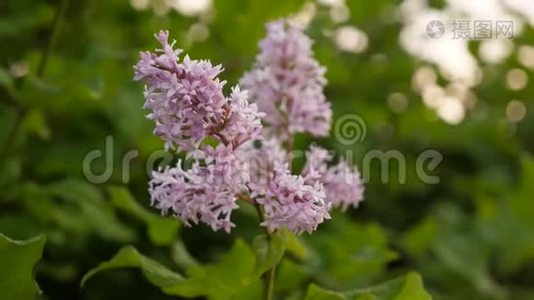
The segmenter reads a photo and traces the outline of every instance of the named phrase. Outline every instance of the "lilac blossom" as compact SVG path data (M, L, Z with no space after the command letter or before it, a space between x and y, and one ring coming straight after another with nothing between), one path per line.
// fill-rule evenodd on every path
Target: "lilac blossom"
M145 108L152 110L148 117L157 123L154 133L166 141L166 148L176 148L184 151L195 160L192 169L183 170L180 162L176 167L154 172L149 187L152 205L158 208L164 213L169 213L179 218L187 225L202 222L207 224L214 230L223 229L228 232L235 225L230 221L231 212L238 207L236 201L240 194L247 191L249 176L244 151L248 142L261 137L261 114L255 104L249 104L247 92L234 87L229 98L224 97L222 90L224 83L216 77L222 70L220 66L213 67L209 61L195 61L186 56L183 61L179 62L180 50L173 50L173 44L168 44L168 32L161 31L156 37L163 47L157 53L143 52L139 62L135 67L135 80L145 80L146 85L145 98ZM216 146L203 145L202 143L208 136L218 141Z
M202 222L208 224L214 231L223 229L228 233L234 225L230 219L232 211L238 207L236 202L240 194L247 191L246 183L250 179L244 165L245 161L230 147L221 144L215 148L209 147L206 151L205 167L196 162L190 170L183 170L180 161L175 168L167 168L162 171L153 172L153 177L149 184L149 189L151 196L151 204L161 210L163 214L171 214L179 218L188 226Z
M236 147L249 139L259 137L261 126L256 106L248 104L247 95L235 87L230 98L225 98L222 89L225 83L220 81L217 77L222 71L221 66L214 66L208 61L202 61L192 60L187 56L179 63L180 49L173 49L174 43L168 44L168 32L162 31L155 36L163 48L156 51L156 53L142 52L139 63L135 66L135 80L142 80L146 83L145 94L146 101L144 107L152 112L147 117L156 122L154 133L165 141L166 148L172 148L176 146L185 151L194 151L206 137L213 136L225 143L233 143Z
M165 148L185 152L194 163L190 169L183 169L181 160L176 166L153 172L149 187L152 205L165 214L170 214L182 220L186 226L203 222L213 229L229 232L235 226L231 219L232 212L238 208L237 201L242 199L260 207L263 212L263 225L272 233L283 226L294 233L312 232L325 220L330 218L329 211L332 205L340 207L356 206L362 200L363 188L358 171L342 161L333 166L327 165L332 159L326 150L314 146L307 154L307 163L301 175L292 175L288 163L291 154L281 146L288 145L293 134L306 131L317 137L328 134L331 121L331 108L323 93L325 69L312 58L311 41L299 29L292 27L283 20L267 24L268 36L261 43L261 50L254 68L240 81L249 91L234 87L229 97L225 97L222 90L225 83L217 78L223 69L206 61L191 60L187 55L180 61L181 50L174 48L174 42L170 43L168 32L162 31L155 36L163 48L153 53L144 51L135 69L135 80L145 81L145 108L151 111L147 117L155 122L154 133L165 141ZM263 131L262 120L269 126L269 131Z
M265 114L258 112L257 104L249 104L248 99L248 92L240 90L239 86L235 86L232 90L229 100L230 104L230 109L223 128L218 134L221 138L230 143L236 148L248 141L260 138L262 130L261 118Z
M352 167L344 160L340 160L336 165L328 166L328 162L332 161L332 157L326 150L316 146L312 146L306 154L307 161L302 173L306 183L311 184L318 182L322 182L324 186L327 200L332 203L332 207L339 207L344 211L350 206L357 207L363 199L364 188L360 174L356 167Z
M268 182L276 164L284 164L287 158L287 152L282 148L281 143L278 139L271 137L262 140L255 143L250 143L245 146L243 151L247 160L248 171L251 179L248 185L251 191L253 191L257 194L264 194L266 191Z
M317 226L326 219L330 219L329 210L331 205L325 199L325 193L321 184L317 182L313 185L306 184L301 176L294 175L290 174L287 164L283 165L275 162L274 169L270 176L266 191L264 195L255 195L258 203L262 205L264 210L264 221L260 224L264 226L271 232L283 227L297 234L304 232L310 233L316 230Z
M240 84L250 91L251 100L259 105L260 111L267 113L264 120L269 126L269 132L278 136L282 139L289 139L293 133L308 132L315 136L326 136L330 129L332 114L330 104L326 99L323 90L326 80L324 76L325 70L313 57L311 48L312 42L301 30L289 24L284 20L267 23L267 36L260 44L260 53L252 70L244 75Z

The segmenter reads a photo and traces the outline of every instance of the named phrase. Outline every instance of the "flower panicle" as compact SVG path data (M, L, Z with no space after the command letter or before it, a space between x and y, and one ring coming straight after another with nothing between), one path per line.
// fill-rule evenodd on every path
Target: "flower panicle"
M264 206L265 216L265 220L261 225L266 226L270 233L284 226L291 231L299 234L305 232L311 233L317 229L317 226L325 220L330 218L330 204L326 200L326 195L322 184L318 182L312 185L306 183L303 177L290 174L287 164L275 163L274 171L271 173L271 177L265 194L259 196L257 202Z
M249 104L248 94L237 86L233 88L229 97L225 97L223 93L224 81L219 80L218 76L222 71L222 66L214 66L207 60L193 60L186 56L180 61L182 50L174 48L175 42L169 43L169 32L161 30L156 36L162 47L154 52L141 52L139 61L134 68L135 74L134 79L145 81L145 109L150 111L147 117L155 122L154 133L165 141L165 148L186 152L186 156L195 161L191 169L183 170L180 161L176 167L154 172L149 187L152 204L164 213L172 214L183 221L187 226L201 222L208 224L214 230L224 230L229 232L234 225L230 219L232 211L238 207L236 203L237 195L245 189L249 178L241 150L243 144L261 137L262 126L260 119L262 115L255 104ZM209 137L217 141L216 145L206 145L202 143Z
M341 159L337 164L329 166L328 163L332 161L332 156L324 149L317 146L312 146L306 153L306 163L301 174L307 183L312 184L320 181L324 186L327 200L331 202L333 207L339 207L344 211L351 206L356 208L363 199L364 189L362 178L357 168L349 165L347 161Z
M313 57L312 47L312 40L308 37L298 28L291 25L285 20L279 20L266 24L267 35L260 43L260 52L251 71L247 72L241 80L240 84L250 91L252 101L258 104L260 110L266 113L265 121L268 131L279 136L283 139L287 139L295 133L307 132L315 136L319 137L328 135L331 125L332 112L330 104L326 99L323 90L327 81L324 75L326 71Z
M154 134L164 140L166 149L186 153L186 159L194 161L190 168L184 170L182 160L176 166L154 171L149 186L152 206L183 221L186 226L205 223L215 231L222 230L230 232L235 225L231 220L232 213L239 207L238 200L245 199L251 204L260 206L264 216L261 223L270 233L284 227L295 233L312 232L323 222L330 218L330 208L335 207L345 209L351 206L356 207L363 197L363 186L359 172L344 161L329 166L332 158L327 151L314 146L307 153L307 162L300 175L292 174L287 162L290 152L282 147L296 132L308 132L315 136L326 136L330 128L332 111L322 91L326 83L325 70L315 60L311 49L312 41L298 29L281 20L267 24L267 36L260 44L261 51L254 67L241 81L244 90L235 85L227 97L223 92L225 81L218 79L224 69L219 65L213 66L209 60L194 60L186 55L181 60L182 50L175 48L175 41L169 42L169 32L161 31L155 35L161 47L153 52L141 52L139 61L134 67L134 79L145 83L145 108L149 111L147 118L155 122Z
M238 86L234 87L231 96L227 98L223 93L224 82L217 77L223 70L221 66L213 66L209 60L193 60L186 56L180 61L181 49L174 49L175 41L169 44L167 31L162 31L155 35L162 47L154 52L141 52L139 61L135 67L135 80L142 80L146 83L144 108L150 111L147 117L155 122L154 133L165 141L166 148L187 151L195 151L207 137L212 137L226 144L231 143L237 146L245 142L259 137L261 130L260 118L262 114L258 112L257 106L248 104L247 92L241 92Z

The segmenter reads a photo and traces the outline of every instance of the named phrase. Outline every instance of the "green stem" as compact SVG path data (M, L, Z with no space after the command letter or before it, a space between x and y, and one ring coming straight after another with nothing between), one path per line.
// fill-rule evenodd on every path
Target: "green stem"
M287 159L289 160L288 163L289 168L290 172L292 171L293 161L293 151L294 139L293 135L289 135L288 139L286 143Z
M272 300L274 296L274 287L276 274L276 270L277 264L272 267L263 274L263 292L264 290L263 299L266 300ZM287 160L292 160L292 156L294 137L290 135L285 145L288 156ZM264 222L264 213L260 205L254 201L253 201L260 220L260 224ZM266 233L268 242L270 245L272 242L272 234L265 228ZM289 161L289 166L291 169L291 161Z
M20 110L17 110L13 126L9 132L5 142L5 144L2 148L0 152L0 170L4 171L5 166L6 167L8 160L8 156L10 153L10 147L15 143L20 126L21 127L24 115L24 112Z
M27 112L27 109L18 101L16 101L16 95L13 91L9 93L10 98L6 103L15 108L16 114L14 124L9 133L4 146L0 151L0 170L3 170L7 162L11 147L15 142ZM44 49L39 63L37 68L36 75L37 79L42 77L50 55L56 44L59 36L61 26L62 26L68 5L69 0L61 0L57 9L54 20L52 32L48 41L47 45ZM18 83L16 87L17 91L22 89L24 82L24 77Z
M274 293L274 289L276 270L276 265L265 272L262 277L263 279L263 300L272 300ZM260 205L258 203L254 203L254 207L255 207L259 217L261 224L264 220L264 215ZM268 229L264 227L266 232L267 240L269 244L272 242L272 234L268 230Z
M58 6L54 20L52 31L49 39L47 45L44 50L36 72L37 77L42 77L50 55L55 47L60 34L61 29L64 22L65 17L69 1L70 0L60 0L59 6Z
M264 290L264 299L267 300L271 300L273 299L274 291L274 287L276 271L276 265L275 265L264 274Z
M276 269L277 265L273 265L273 267L268 270L263 276L264 284L264 300L272 300L274 295L274 288L276 273ZM288 154L289 165L290 171L292 168L292 163L293 155L292 153L293 149L294 137L290 134L286 143L286 150ZM262 223L264 219L263 213L259 205L256 205L256 208L260 217ZM272 234L266 229L267 234L268 242L272 244Z

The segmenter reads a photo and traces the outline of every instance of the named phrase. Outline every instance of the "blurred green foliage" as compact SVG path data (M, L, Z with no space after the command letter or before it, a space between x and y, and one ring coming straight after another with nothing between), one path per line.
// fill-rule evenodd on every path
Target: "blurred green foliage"
M421 277L415 273L408 273L407 275L401 278L394 279L376 286L369 287L364 289L340 293L338 292L327 291L315 285L311 285L305 299L308 300L334 299L339 300L352 299L356 300L377 299L413 300L428 300L433 298L423 289Z
M407 54L399 45L400 22L395 18L399 2L346 0L351 16L345 23L356 26L368 34L369 45L365 52L357 54L340 51L327 33L337 28L324 5L316 5L316 14L307 31L314 40L315 57L328 68L326 94L333 103L335 118L348 113L361 115L368 127L365 141L346 147L332 137L314 141L329 149L354 152L357 165L369 150L398 150L407 158L407 182L381 183L379 172L371 172L362 206L345 214L337 213L314 234L299 237L284 235L279 243L269 247L263 238L254 210L246 204L233 217L237 226L231 235L213 232L204 226L185 228L172 218L164 218L149 207L147 161L154 152L162 149L162 142L152 135L152 123L144 118L142 86L132 81L132 67L140 50L154 49L153 32L166 28L193 59L208 59L225 67L223 75L231 87L253 63L266 21L298 12L306 1L256 1L214 0L210 14L199 16L185 16L173 10L160 16L151 9L137 10L127 1L55 1L7 0L0 2L0 124L0 234L0 299L28 299L38 290L30 279L32 267L45 249L33 273L45 299L107 299L115 297L134 299L166 299L171 295L188 297L207 296L213 298L256 299L261 292L260 274L286 254L278 269L276 287L280 299L430 299L414 269L423 276L426 289L437 299L534 299L534 159L533 84L520 91L509 91L504 83L506 70L520 66L514 55L498 65L484 65L484 79L474 90L478 104L458 126L447 125L422 103L420 95L412 90L412 75L423 62ZM440 177L440 184L427 185L416 177L415 160L426 148L438 150L445 158L432 174ZM96 175L110 167L113 172L104 184L91 184L81 170L84 156L97 148L104 152L90 167ZM506 104L513 99L522 99L528 111L522 122L513 125L506 121ZM389 109L386 99L395 91L407 96L407 108L401 113ZM130 149L139 151L129 167L129 181L124 183L122 159ZM529 27L513 42L526 45L534 43L534 31ZM191 38L191 28L200 25L209 32L205 40ZM296 148L304 150L313 139L308 136L297 136ZM80 282L87 272L85 279L106 269L80 287ZM112 150L105 148L107 136L112 136ZM391 178L400 171L393 165ZM111 162L103 158L110 152Z

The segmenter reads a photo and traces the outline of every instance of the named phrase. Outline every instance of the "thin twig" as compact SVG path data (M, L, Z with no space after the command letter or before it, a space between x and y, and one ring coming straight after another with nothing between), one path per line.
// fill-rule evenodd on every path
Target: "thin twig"
M273 265L273 267L267 271L267 272L264 276L266 277L265 281L268 283L266 283L265 292L265 300L271 300L273 299L274 291L274 287L276 271L276 265Z
M263 274L263 300L273 300L276 269L276 264L272 267ZM261 206L257 203L253 206L255 207L259 217L260 223L264 223L264 213L261 208ZM272 235L266 227L264 227L265 231L266 231L267 241L270 247L272 241Z
M16 140L24 119L27 113L27 108L22 105L19 100L17 101L15 93L9 93L9 98L3 102L15 108L16 114L14 124L9 132L5 143L0 152L0 170L3 170L7 162L11 148L16 142ZM36 72L36 77L41 78L46 67L48 59L54 48L60 33L60 29L63 23L69 0L61 0L57 9L54 20L52 32L48 41L47 45L44 49ZM20 91L23 87L25 76L18 83L15 90Z
M59 6L57 10L56 9L56 14L54 20L52 32L48 41L47 45L44 49L41 59L36 72L36 77L41 78L43 74L47 64L50 55L55 47L56 44L59 37L61 28L64 22L64 18L68 7L69 0L60 0Z

